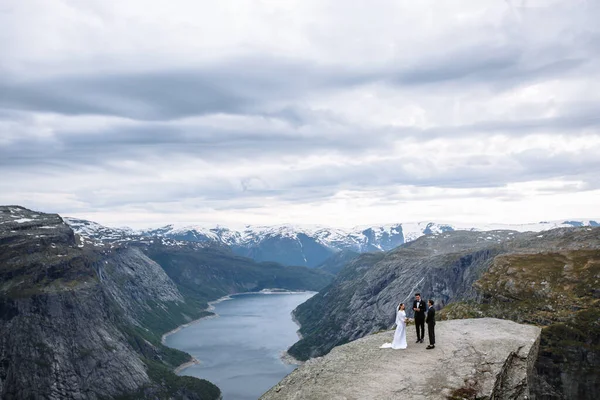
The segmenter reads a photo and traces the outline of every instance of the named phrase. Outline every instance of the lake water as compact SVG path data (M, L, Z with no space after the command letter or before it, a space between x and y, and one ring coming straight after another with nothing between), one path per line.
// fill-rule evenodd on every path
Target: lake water
M214 304L214 311L219 317L202 320L166 337L165 345L187 352L200 361L200 364L184 369L180 374L206 379L217 385L222 391L224 400L256 400L265 392L294 370L297 366L283 363L280 357L282 353L298 340L297 332L298 326L291 320L291 311L314 295L313 291L304 293L250 294L236 295L227 300Z

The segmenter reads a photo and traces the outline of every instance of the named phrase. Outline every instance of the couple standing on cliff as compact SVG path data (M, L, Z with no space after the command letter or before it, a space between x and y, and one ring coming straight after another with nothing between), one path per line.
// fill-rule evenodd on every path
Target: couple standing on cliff
M435 311L433 299L428 301L428 305L427 314L425 303L421 298L420 293L416 293L413 305L414 317L417 334L417 339L416 343L423 343L424 337L424 326L427 322L428 328L429 344L426 349L435 349ZM407 321L404 303L400 303L397 310L396 317L396 329L392 343L386 343L380 347L383 348L404 349L407 347L406 334L406 325Z

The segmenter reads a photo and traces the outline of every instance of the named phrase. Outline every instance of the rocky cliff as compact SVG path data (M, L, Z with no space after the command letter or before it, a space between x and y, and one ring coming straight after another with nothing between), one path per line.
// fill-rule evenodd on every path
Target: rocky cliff
M169 309L185 301L175 286L158 266L135 249L105 250L78 244L72 230L57 215L36 213L19 207L0 207L0 397L4 399L109 399L129 395L152 399L174 398L201 399L215 399L221 397L218 388L206 381L173 375L169 370L189 358L186 354L161 346L148 332L143 320L154 312L153 305Z
M485 319L444 321L436 325L437 344L434 350L425 350L425 344L414 344L415 334L411 328L407 332L408 348L404 350L380 349L381 344L392 341L393 331L371 335L336 348L326 356L310 360L292 373L260 398L264 400L276 399L280 400L361 399L412 399L416 400L455 399L482 399L511 400L531 398L530 386L535 377L534 366L539 344L540 328L502 320L485 318Z
M482 232L449 232L423 237L387 253L366 254L354 259L341 270L333 283L296 310L295 315L302 326L300 332L304 338L290 348L289 353L301 359L323 355L337 346L389 327L393 324L394 309L398 302L411 302L415 291L419 291L427 298L433 298L438 308L452 303L469 304L469 306L455 306L453 316L493 316L542 324L561 314L552 311L563 307L574 320L581 321L581 329L568 325L560 325L545 333L542 347L543 351L537 369L541 377L538 387L539 392L572 398L591 398L598 392L596 334L585 335L583 329L590 329L597 333L598 320L593 314L597 306L599 276L595 269L594 252L600 248L600 228L563 228L541 233L522 233L506 231ZM512 270L490 275L484 274L494 265L504 265L513 258L521 260L524 265L537 265L527 273L516 273ZM568 273L569 281L553 284L548 275ZM582 268L561 269L566 265L586 265ZM568 365L571 372L561 375L561 369ZM473 308L472 304L487 304L483 309ZM572 302L571 290L580 301ZM573 256L580 264L567 262ZM523 319L528 315L536 315L535 319ZM552 298L554 302L547 303L544 298ZM563 256L546 256L558 252ZM555 338L548 342L546 337Z
M595 399L600 391L600 284L600 249L559 250L532 254L514 254L497 257L491 267L474 285L477 296L472 300L451 304L441 312L443 318L456 318L490 316L537 324L544 327L542 331L540 353L536 366L539 376L533 384L538 397L546 399Z

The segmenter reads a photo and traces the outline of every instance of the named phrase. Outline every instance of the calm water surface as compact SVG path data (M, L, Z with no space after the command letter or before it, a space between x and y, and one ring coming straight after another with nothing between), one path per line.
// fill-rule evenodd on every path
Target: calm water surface
M202 362L182 371L181 374L206 379L214 383L222 390L224 400L250 399L255 400L295 369L295 365L284 364L280 359L281 353L298 340L296 332L299 328L291 319L291 311L314 295L314 292L286 294L251 294L235 295L230 299L214 305L217 317L202 320L166 337L166 345L186 352Z

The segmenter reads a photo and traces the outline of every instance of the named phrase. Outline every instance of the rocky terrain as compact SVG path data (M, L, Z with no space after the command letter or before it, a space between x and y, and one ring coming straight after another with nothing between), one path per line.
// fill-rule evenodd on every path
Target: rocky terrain
M219 389L206 381L175 375L169 371L190 356L162 346L149 335L144 337L144 318L154 313L156 306L175 309L185 300L161 268L135 249L120 249L117 253L79 245L73 232L58 215L37 213L18 207L0 207L0 397L4 399L95 399L134 395L152 399L172 398L215 399L220 397Z
M597 306L600 275L597 268L597 252L600 248L600 228L582 228L564 228L538 233L522 233L506 231L482 232L449 232L423 237L389 252L365 254L353 259L340 271L332 284L295 310L295 316L301 324L302 339L289 349L289 354L303 360L328 353L334 347L390 327L393 323L395 306L400 302L411 302L415 292L420 291L424 297L434 299L438 309L450 304L451 317L493 316L548 326L542 337L542 351L536 367L540 376L535 389L549 398L593 398L598 391L597 337L598 325Z
M260 398L264 400L377 399L412 399L416 400L455 399L533 399L529 386L535 378L534 366L539 345L540 329L529 325L521 325L508 321L487 318L479 319L445 321L437 324L437 344L434 350L427 351L424 344L414 344L415 334L412 329L407 331L408 348L404 350L380 349L381 344L392 341L393 331L371 335L334 349L331 353L321 358L312 359L293 372Z
M237 256L222 247L163 239L156 240L140 237L136 240L128 233L103 240L77 235L58 215L39 213L16 206L1 206L0 211L0 399L123 399L127 398L162 399L216 399L220 397L219 389L207 381L175 375L172 371L181 364L190 360L190 355L161 345L162 334L180 325L209 314L205 310L206 302L234 292L272 288L319 290L331 280L330 275L302 267L288 268L275 264L262 265Z

